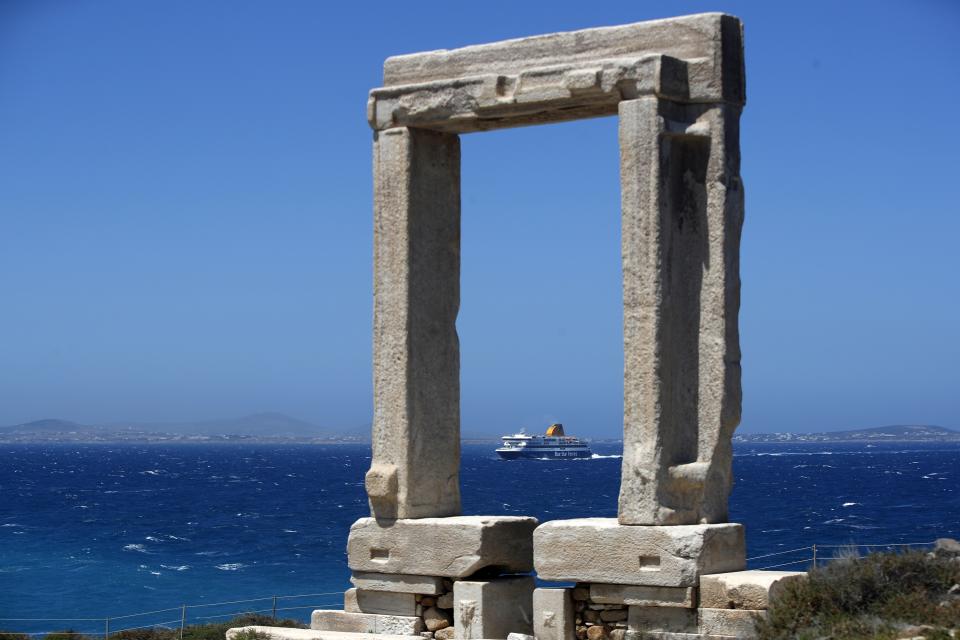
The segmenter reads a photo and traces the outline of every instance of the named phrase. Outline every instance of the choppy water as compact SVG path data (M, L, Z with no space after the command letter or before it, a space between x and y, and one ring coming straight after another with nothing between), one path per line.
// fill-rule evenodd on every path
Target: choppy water
M344 549L348 527L367 512L362 479L369 462L369 450L358 446L106 446L3 446L0 457L0 618L112 616L177 606L266 596L339 592L348 586ZM947 536L960 538L960 446L886 444L874 446L834 445L742 445L735 452L736 485L731 500L731 520L746 524L750 557L812 544L916 542ZM595 459L559 461L500 461L488 446L464 446L461 474L465 514L530 514L542 520L615 515L620 468L619 451L598 444ZM280 600L280 608L301 606L285 612L299 617L316 605L339 604L336 595ZM191 619L243 609L271 608L272 601L190 610ZM67 623L0 622L0 628L40 631ZM131 621L142 623L180 619L177 611ZM101 631L100 623L77 621L72 627ZM798 556L753 561L757 567Z

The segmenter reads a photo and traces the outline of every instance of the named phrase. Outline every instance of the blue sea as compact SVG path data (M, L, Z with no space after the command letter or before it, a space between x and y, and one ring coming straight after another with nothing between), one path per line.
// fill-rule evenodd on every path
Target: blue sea
M272 611L275 602L279 614L303 619L316 606L338 607L348 582L344 542L351 522L367 513L362 479L369 464L369 449L361 446L185 445L0 445L0 628L37 632L66 628L103 633L103 618L111 617L111 630L162 622L179 625L182 604L188 604L188 622L222 619L239 610ZM827 545L929 542L938 537L960 537L960 445L886 443L875 445L851 444L737 445L734 463L736 483L731 499L730 520L746 524L749 557L756 568L800 560L783 568L803 569L810 551L769 555L818 543L822 559L831 552ZM488 446L468 445L463 448L461 477L464 513L532 515L541 520L615 515L621 462L616 445L594 445L594 459L558 461L501 461ZM10 618L89 618L90 620L10 620ZM170 608L145 616L129 615Z

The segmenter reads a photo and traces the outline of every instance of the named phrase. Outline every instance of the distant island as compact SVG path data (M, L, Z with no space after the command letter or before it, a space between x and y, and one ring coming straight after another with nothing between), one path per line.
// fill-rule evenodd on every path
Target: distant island
M369 430L367 426L353 430L337 432L277 412L264 412L236 418L178 423L131 423L88 425L60 419L45 419L0 428L0 443L251 443L311 443L322 444L361 443L369 440Z
M278 412L265 412L235 418L175 423L157 423L137 422L95 425L79 423L61 419L44 419L0 428L0 443L185 443L361 444L370 443L370 424L349 429L331 430ZM934 425L895 425L865 429L810 433L736 433L733 438L733 443L816 443L839 442L960 442L960 431ZM467 444L484 444L499 443L499 437L464 432L462 443ZM590 442L613 444L623 443L618 439L592 438Z
M834 442L960 442L960 431L932 425L892 425L864 429L810 433L776 433L736 434L733 438L734 443L811 443Z

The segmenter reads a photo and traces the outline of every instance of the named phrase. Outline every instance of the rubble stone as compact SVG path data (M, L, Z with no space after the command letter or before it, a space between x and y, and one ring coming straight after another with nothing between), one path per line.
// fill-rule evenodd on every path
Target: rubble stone
M423 616L424 622L428 630L434 632L452 625L452 616L448 613L435 607L429 607L424 611Z
M587 640L607 640L608 636L606 631L603 626L591 626L587 628Z

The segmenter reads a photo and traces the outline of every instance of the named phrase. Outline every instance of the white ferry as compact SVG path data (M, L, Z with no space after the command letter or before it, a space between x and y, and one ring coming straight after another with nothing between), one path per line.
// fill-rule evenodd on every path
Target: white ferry
M502 446L496 449L496 453L503 459L557 459L588 458L592 456L592 452L585 442L576 437L565 435L562 424L552 424L546 431L545 435L527 435L524 430L517 434L502 437Z

